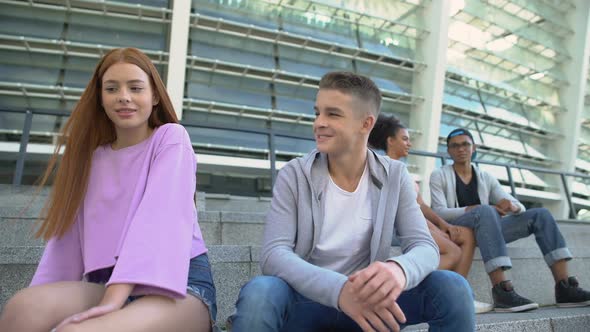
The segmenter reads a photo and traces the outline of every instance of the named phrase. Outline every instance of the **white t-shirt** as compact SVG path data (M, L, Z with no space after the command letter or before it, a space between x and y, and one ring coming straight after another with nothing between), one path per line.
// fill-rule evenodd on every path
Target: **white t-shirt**
M371 205L369 193L369 182L367 166L366 165L358 185L354 192L349 192L342 189L335 184L331 177L325 193L324 221L320 233L320 238L314 249L310 260L312 264L348 275L367 266L370 261L370 243L373 230Z

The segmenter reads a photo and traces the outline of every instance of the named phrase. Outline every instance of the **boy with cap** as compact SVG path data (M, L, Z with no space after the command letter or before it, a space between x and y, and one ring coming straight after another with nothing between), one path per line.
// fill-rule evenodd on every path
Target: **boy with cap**
M553 217L547 209L543 208L526 209L518 200L504 191L496 178L471 163L476 150L472 134L467 129L459 128L450 132L447 138L447 150L454 163L450 165L445 165L433 172L430 179L431 201L432 209L450 224L473 228L486 269L493 286L492 293L496 312L517 312L538 309L538 304L517 294L510 281L506 279L504 271L511 268L511 261L507 254L506 244L535 233L535 238L554 277L556 302L558 307L570 307L590 305L590 293L579 287L577 279L568 274L567 262L572 256Z

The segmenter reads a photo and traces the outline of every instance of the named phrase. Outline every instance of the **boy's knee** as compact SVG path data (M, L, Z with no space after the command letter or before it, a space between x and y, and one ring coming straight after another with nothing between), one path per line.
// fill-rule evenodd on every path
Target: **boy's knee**
M480 217L481 218L492 217L496 215L498 213L494 206L488 205L480 205L474 209L479 213Z
M473 300L472 290L466 279L457 273L450 271L436 271L431 274L432 280L435 284L439 285L440 289L439 295L442 301L449 303L463 304L464 303L471 305Z
M240 292L237 305L242 310L261 310L265 307L272 306L276 304L280 304L284 298L288 296L290 288L287 283L278 277L268 276L258 276L253 279L243 286Z
M241 292L250 296L266 297L271 294L282 291L285 288L289 288L285 281L277 277L269 276L257 276L251 280L242 288Z
M540 208L535 208L535 210L539 216L546 217L550 217L552 220L552 216L553 217L551 213L547 208L542 207ZM546 219L548 218L544 218L542 219Z

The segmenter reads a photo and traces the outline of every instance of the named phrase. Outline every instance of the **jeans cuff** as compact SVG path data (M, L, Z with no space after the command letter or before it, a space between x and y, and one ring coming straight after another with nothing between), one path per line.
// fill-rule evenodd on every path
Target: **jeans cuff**
M486 262L485 263L485 269L488 274L495 270L499 268L502 268L502 270L506 270L511 268L512 266L510 258L506 256L500 256L492 259Z
M565 248L559 248L552 251L545 255L544 258L548 266L551 266L558 261L563 260L571 260L573 256L567 247L563 247Z

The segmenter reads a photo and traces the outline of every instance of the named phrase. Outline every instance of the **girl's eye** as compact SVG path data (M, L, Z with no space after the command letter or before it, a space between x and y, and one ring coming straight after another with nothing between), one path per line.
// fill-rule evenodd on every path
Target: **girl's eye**
M141 87L132 87L131 90L135 92L138 92L143 90L143 88Z

